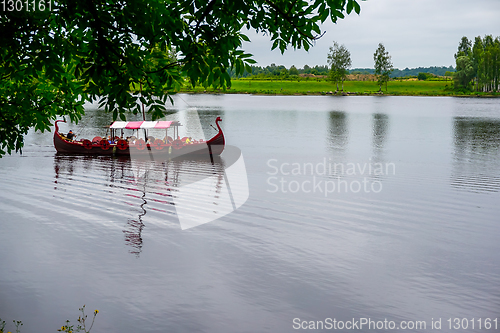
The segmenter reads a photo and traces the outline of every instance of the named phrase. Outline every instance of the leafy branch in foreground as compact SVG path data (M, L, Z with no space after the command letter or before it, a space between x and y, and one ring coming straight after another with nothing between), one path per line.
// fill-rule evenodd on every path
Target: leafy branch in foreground
M164 116L166 101L172 102L170 95L178 92L186 76L192 84L225 88L231 85L229 70L234 70L237 75L250 70L250 65L255 63L251 55L242 50L243 43L251 40L240 31L245 28L269 35L273 43L273 49L278 48L282 53L288 47L309 49L317 38L323 36L319 25L329 18L334 22L353 11L360 13L360 7L356 0L325 0L303 1L265 0L221 0L199 1L140 0L64 1L54 0L49 11L5 11L0 14L0 135L0 155L22 150L24 136L31 127L41 131L49 130L52 122L58 116L67 116L76 123L84 113L83 103L96 101L115 118L125 120L127 112L140 113L136 91L143 86L142 96L153 120Z

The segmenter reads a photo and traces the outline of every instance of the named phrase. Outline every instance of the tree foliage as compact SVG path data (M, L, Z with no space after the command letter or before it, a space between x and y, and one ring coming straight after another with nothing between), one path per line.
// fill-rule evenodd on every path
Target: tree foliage
M476 37L471 56L475 71L475 90L484 92L495 91L500 91L500 37L493 38L490 34L481 39L480 37Z
M456 72L454 76L455 86L460 88L467 89L471 80L474 76L474 72L473 63L471 59L467 56L458 56L456 60Z
M343 83L350 67L352 63L351 60L350 53L344 45L340 45L334 41L332 46L329 48L329 52L327 56L327 60L330 67L329 76L332 81L336 82L338 92L338 82L341 81L342 83L342 92L343 90Z
M455 88L460 89L472 89L483 92L498 91L500 88L500 37L493 38L491 35L486 35L484 38L476 37L473 44L467 37L462 37L457 53L455 55L456 61Z
M298 75L299 73L298 69L293 65L292 65L289 70L289 75Z
M379 91L382 91L382 85L385 81L386 85L386 92L387 90L387 82L390 78L390 75L393 69L393 65L388 51L386 51L385 46L380 42L377 49L374 54L375 69L375 73L378 77Z
M421 72L419 73L418 74L417 79L420 80L426 80L427 78L427 77L426 73Z
M465 35L461 40L459 44L457 53L454 55L456 60L459 56L469 56L471 51L471 43L467 37Z
M0 155L23 148L23 135L32 127L40 131L49 130L51 123L58 116L67 115L73 121L78 121L83 115L85 102L98 100L105 110L112 113L114 119L124 119L129 110L135 113L140 111L134 91L143 86L143 96L139 99L148 107L152 120L161 117L171 94L178 91L186 76L193 85L226 87L230 85L229 69L242 74L255 61L241 49L244 42L250 39L242 33L243 28L252 29L269 35L274 48L283 52L288 47L309 49L313 42L322 35L320 25L329 18L334 22L353 11L360 13L359 4L354 0L285 1L281 0L178 0L104 0L60 1L54 0L50 9L40 10L4 11L0 15Z

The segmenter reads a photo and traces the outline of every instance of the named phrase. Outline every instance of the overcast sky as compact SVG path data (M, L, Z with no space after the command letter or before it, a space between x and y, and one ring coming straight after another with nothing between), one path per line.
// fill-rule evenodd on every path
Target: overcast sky
M247 33L252 42L243 44L245 51L252 53L259 66L266 66L271 64L284 65L288 68L293 65L300 69L306 64L310 66L325 65L329 47L336 41L346 46L351 54L352 68L373 68L373 54L379 42L383 43L390 54L395 68L439 66L455 66L453 55L456 51L461 37L466 36L470 39L488 34L500 37L500 0L368 0L358 2L361 7L360 16L353 12L344 19L339 19L337 25L326 21L322 28L327 33L308 51L288 49L282 56L278 50L270 51L272 44L267 36L258 35L253 32Z

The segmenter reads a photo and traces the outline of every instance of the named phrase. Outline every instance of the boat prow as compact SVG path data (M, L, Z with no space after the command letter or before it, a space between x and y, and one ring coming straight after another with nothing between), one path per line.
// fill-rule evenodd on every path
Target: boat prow
M219 131L214 137L207 141L207 143L209 150L209 154L212 155L218 155L222 154L223 151L225 146L225 138L222 130L219 124L220 121L222 121L221 117L217 117L215 122L217 127Z

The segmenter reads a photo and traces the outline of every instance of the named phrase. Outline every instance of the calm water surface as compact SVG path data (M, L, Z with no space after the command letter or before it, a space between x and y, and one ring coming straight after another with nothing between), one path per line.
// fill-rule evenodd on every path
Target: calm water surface
M227 143L242 149L250 195L244 206L215 221L182 231L174 202L183 185L210 176L215 180L191 194L191 203L207 202L220 208L218 199L224 184L225 158L213 161L173 160L151 162L99 157L57 156L49 133L29 133L23 154L0 158L0 318L10 322L14 319L24 321L23 332L54 332L69 319L76 324L78 309L85 303L89 312L99 309L93 332L292 332L295 318L308 321L368 318L374 320L425 321L430 332L432 319L442 318L442 331L449 331L447 318L497 318L500 331L500 99L485 99L406 97L293 97L234 95L180 95L172 109L188 126L199 118L207 138L216 132L209 126L220 115ZM78 125L62 125L86 138L102 133L111 119L90 106L85 117Z

